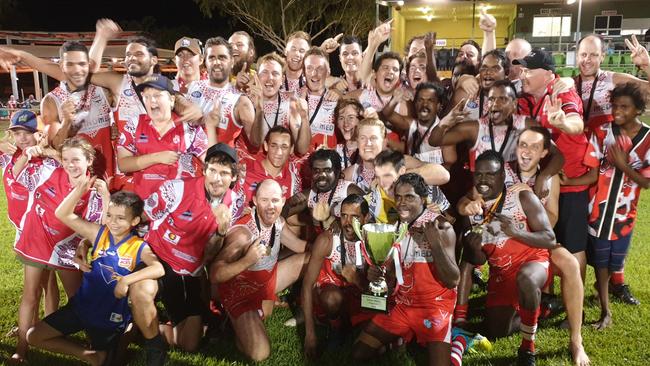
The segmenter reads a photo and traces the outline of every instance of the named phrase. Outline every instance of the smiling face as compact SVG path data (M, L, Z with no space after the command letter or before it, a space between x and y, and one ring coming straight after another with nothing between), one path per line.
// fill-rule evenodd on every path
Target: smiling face
M305 76L308 89L312 92L318 93L324 91L326 80L330 73L329 65L326 59L317 55L309 55L304 60Z
M425 207L426 202L424 197L420 197L416 192L413 186L409 184L398 184L395 188L394 194L395 196L396 208L400 221L404 223L409 223L413 221L421 214Z
M413 39L409 48L408 54L407 56L409 57L416 53L421 52L425 50L425 43L424 38L416 38L418 39Z
M427 82L428 80L426 73L426 61L427 61L425 57L417 57L412 59L409 65L409 69L408 76L409 84L412 88L416 88L421 82Z
M261 85L262 93L265 98L269 98L277 95L282 84L283 73L282 66L278 62L274 61L265 61L259 65L258 72L258 77Z
M29 131L19 128L15 128L9 131L14 141L16 146L24 152L28 147L35 146L37 143L36 139L35 134Z
M359 221L360 225L362 226L368 222L368 216L362 214L361 206L357 203L347 203L341 205L340 220L344 238L349 241L354 241L358 240L357 236L353 228L353 222L355 218Z
M536 169L541 159L547 156L548 150L544 148L544 136L536 131L526 130L520 135L517 146L516 151L518 165L521 171L526 172L531 172Z
M233 60L229 53L228 48L224 45L213 45L205 49L206 58L205 63L209 74L210 82L219 85L226 83L229 79L233 64Z
M312 189L319 193L328 192L335 188L338 180L336 173L333 168L331 160L314 160L312 166Z
M431 122L434 121L438 112L439 105L439 101L435 91L432 89L422 89L417 95L417 97L414 102L416 111L416 115L419 122L427 125Z
M393 188L393 185L399 176L405 173L406 169L405 167L401 167L399 171L395 169L395 167L392 163L388 163L380 166L375 165L374 169L375 171L375 177L378 181L380 187L386 192L391 192Z
M284 166L288 160L292 150L291 137L288 133L273 133L269 136L268 141L264 141L264 147L267 152L266 158L274 167L279 168Z
M504 173L503 169L498 162L490 160L482 160L476 162L473 178L475 187L479 194L485 199L494 199L502 192L504 183Z
M577 62L582 76L592 76L596 75L604 58L605 55L602 51L602 45L600 39L596 37L586 37L579 45L577 56Z
M362 59L362 53L361 46L357 43L350 44L341 44L340 49L339 59L344 72L349 73L355 73L361 63Z
M486 90L492 87L495 81L501 80L505 80L505 70L502 64L501 65L501 60L493 55L489 55L483 58L481 65L479 69L479 73L481 82L481 87Z
M217 198L222 197L229 188L235 178L231 166L214 162L216 163L208 163L205 169L204 175L205 179L205 187L211 198Z
M61 61L61 68L66 78L66 81L75 89L83 87L85 85L89 72L89 63L88 56L85 52L79 51L70 51L63 53Z
M185 79L191 79L196 76L200 75L200 65L202 60L200 55L194 53L188 49L183 48L177 52L174 59L181 76Z
M524 68L522 72L523 79L522 80L522 90L526 93L533 94L537 94L543 92L550 81L553 80L553 74L551 71L543 69L530 69Z
M369 162L374 161L375 157L382 151L385 146L385 139L379 126L360 126L358 129L358 134L357 139L359 155L363 161Z
M287 68L292 71L296 72L302 70L304 56L308 49L309 49L309 45L307 41L301 38L292 38L287 44L285 49L285 53L287 64Z
M73 147L68 148L62 148L62 163L63 167L71 180L80 177L87 174L88 167L92 165L92 160L88 159L81 148Z
M488 117L493 124L498 125L506 123L516 111L517 105L517 99L514 99L508 92L508 88L504 86L497 86L499 87L490 88L488 95Z
M228 41L232 47L233 50L232 55L235 63L249 62L252 55L252 50L250 46L248 38L244 35L240 34L235 34L230 37Z
M389 94L393 92L395 88L399 85L399 78L400 70L399 61L395 59L389 58L385 58L381 63L376 73L376 78L377 88L381 93L385 94Z
M141 77L152 74L155 64L156 66L158 60L156 56L152 56L149 52L146 46L139 43L131 43L127 45L125 59L125 64L128 74L134 77Z
M621 126L627 123L635 123L636 119L641 113L634 104L634 100L630 96L624 95L613 99L612 104L612 114L614 117L614 123L619 126Z
M165 122L171 120L171 113L174 105L175 97L170 94L169 92L156 89L157 88L147 87L141 93L144 104L148 114L152 121L157 122Z
M273 225L280 215L285 201L282 194L282 189L277 182L270 180L264 180L258 187L255 196L252 198L257 211L257 214L264 225L269 226Z
M470 44L464 44L460 49L455 61L458 62L465 60L468 60L472 64L478 66L479 64L479 56L478 58L479 53L478 49L474 46Z
M348 105L340 110L337 121L337 127L341 132L345 140L348 141L352 139L354 135L356 129L359 122L359 112L354 105Z
M134 216L130 208L123 205L117 205L110 201L108 207L105 217L105 221L113 237L117 238L121 238L127 235L140 221L140 216Z

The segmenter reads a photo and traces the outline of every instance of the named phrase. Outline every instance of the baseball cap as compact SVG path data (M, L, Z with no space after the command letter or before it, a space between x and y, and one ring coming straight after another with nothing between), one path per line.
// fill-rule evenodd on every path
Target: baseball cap
M543 69L555 72L555 66L554 61L550 52L546 52L542 50L538 49L534 49L532 52L522 59L516 59L512 61L512 65L520 65L529 69Z
M208 148L205 157L205 162L209 161L212 157L220 153L227 155L228 157L232 159L234 163L238 163L238 160L236 152L232 147L224 143L218 143Z
M37 115L30 110L19 110L11 117L9 130L23 129L33 133L37 132L38 128Z
M183 37L176 41L174 49L174 54L177 54L180 50L184 48L189 50L195 54L201 54L201 45L199 39L187 37Z
M136 86L136 90L141 93L145 88L149 87L164 91L167 91L173 95L176 94L172 82L166 77L157 73L146 78L144 82L141 83Z

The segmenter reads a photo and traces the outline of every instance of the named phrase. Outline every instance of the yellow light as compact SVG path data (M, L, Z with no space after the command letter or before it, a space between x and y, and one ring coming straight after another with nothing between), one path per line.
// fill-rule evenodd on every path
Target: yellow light
M575 0L567 0L567 5L571 5L575 3L577 1Z

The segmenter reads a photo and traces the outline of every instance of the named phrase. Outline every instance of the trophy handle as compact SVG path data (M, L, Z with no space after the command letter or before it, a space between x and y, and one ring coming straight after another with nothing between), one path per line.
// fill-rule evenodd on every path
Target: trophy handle
M401 242L401 241L405 236L408 231L408 225L400 224L399 223L399 227L397 236L395 240L396 243Z
M355 216L352 221L352 226L355 233L361 241L364 241L364 237L362 236L361 229L361 225L359 221Z

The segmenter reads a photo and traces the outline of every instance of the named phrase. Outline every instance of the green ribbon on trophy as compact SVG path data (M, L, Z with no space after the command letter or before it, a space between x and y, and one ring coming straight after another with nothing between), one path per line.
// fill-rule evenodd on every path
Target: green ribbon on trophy
M360 222L354 217L352 225L356 234L362 242L365 249L364 255L369 265L378 265L385 274L384 262L392 256L395 266L396 279L399 285L403 285L403 280L402 271L400 263L400 256L397 243L401 242L408 230L408 225L400 225L399 228L395 225L376 223L365 224L361 227ZM382 275L380 278L368 284L368 292L361 295L361 307L366 309L378 311L387 312L388 308L388 288L385 277ZM360 245L356 252L359 259Z

